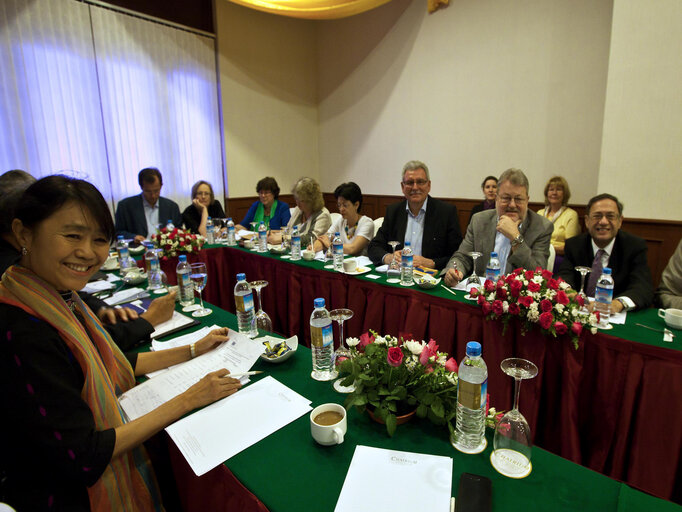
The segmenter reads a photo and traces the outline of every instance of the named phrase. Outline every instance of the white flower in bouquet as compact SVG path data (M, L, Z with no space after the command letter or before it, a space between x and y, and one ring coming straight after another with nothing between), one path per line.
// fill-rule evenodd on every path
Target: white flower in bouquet
M409 340L404 343L404 346L409 350L411 354L416 355L420 355L422 351L425 344L424 342L420 342L413 340Z
M354 337L348 337L350 338L346 338L346 343L348 347L354 347L358 345L360 341L358 338Z

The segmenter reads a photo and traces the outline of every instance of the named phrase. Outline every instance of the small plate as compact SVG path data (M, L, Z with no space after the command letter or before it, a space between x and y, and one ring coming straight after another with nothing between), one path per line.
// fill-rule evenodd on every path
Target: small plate
M141 254L144 252L145 252L145 246L141 245L138 246L134 248L129 248L129 253L132 254L136 255Z
M261 354L260 357L263 361L276 364L281 363L285 361L291 357L296 351L298 347L298 339L297 335L285 340L291 350L281 356L274 358L269 358L264 355L266 354ZM264 341L269 341L275 344L280 343L283 339L276 338L269 336L262 336L264 337L257 338L257 340Z
M107 260L100 268L101 270L108 271L118 270L120 268L119 263L117 259L113 259L111 260Z
M123 276L123 280L126 284L131 285L135 285L139 284L143 282L147 279L147 274L143 272L129 272Z
M345 270L342 272L348 275L361 275L367 273L371 271L371 268L365 267L358 267L352 271L345 271Z
M442 278L431 279L427 278L420 277L416 277L414 280L420 288L425 289L430 289L434 288L440 284Z
M275 254L285 254L288 250L287 248L280 245L272 245L268 244L269 251L270 253Z

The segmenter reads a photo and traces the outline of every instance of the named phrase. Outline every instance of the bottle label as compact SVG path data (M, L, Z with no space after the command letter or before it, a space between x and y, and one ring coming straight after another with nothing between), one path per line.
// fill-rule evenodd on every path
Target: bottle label
M338 255L340 254L343 255L343 244L341 243L335 243L333 246L334 253Z
M488 268L486 270L486 279L496 282L499 278L500 274L500 269L496 269Z
M322 327L311 326L311 345L315 347L327 347L333 343L333 335L332 324L330 323L329 325Z
M485 407L487 390L487 379L481 384L477 384L466 382L460 378L458 382L459 389L458 394L458 400L459 404L469 409L476 410Z
M150 259L150 270L153 272L158 270L159 265L158 260L154 259Z
M254 294L250 293L246 295L235 295L236 310L240 313L246 313L251 311L254 309L253 296Z
M413 262L413 255L403 255L402 258L403 266L412 266Z
M128 248L121 248L119 252L120 252L120 258L123 259L128 258L129 255Z
M181 285L183 288L189 286L193 286L190 279L190 274L188 273L183 273L185 274L181 274Z
M613 289L597 286L595 292L595 301L598 302L610 304L612 301Z

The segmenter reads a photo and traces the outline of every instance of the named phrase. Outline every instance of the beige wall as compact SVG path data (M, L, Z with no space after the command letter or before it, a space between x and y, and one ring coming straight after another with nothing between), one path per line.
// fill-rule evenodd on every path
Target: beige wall
M598 190L616 193L625 205L625 215L631 217L682 220L682 85L682 2L678 0L615 0L601 160Z
M232 197L254 196L256 181L265 176L275 176L283 193L288 193L297 178L305 174L319 179L317 140L318 133L317 94L316 38L314 23L266 14L235 5L225 0L218 0L216 4L216 21L227 174L227 194Z
M597 187L610 32L611 0L531 0L524 2L501 2L494 0L459 0L436 14L428 15L423 1L395 0L377 10L355 17L319 25L320 79L320 164L323 189L330 190L342 180L356 180L367 193L399 193L400 168L408 159L424 160L431 169L434 195L479 198L481 179L488 174L498 175L512 165L526 170L531 183L531 199L541 200L544 183L556 172L568 177L576 201L585 202Z

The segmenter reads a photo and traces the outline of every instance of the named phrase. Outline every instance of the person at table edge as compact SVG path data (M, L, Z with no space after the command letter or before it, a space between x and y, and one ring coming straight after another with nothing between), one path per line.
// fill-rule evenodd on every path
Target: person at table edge
M155 233L159 224L166 225L167 220L171 220L176 227L181 227L182 219L178 205L173 200L159 196L163 185L161 172L156 168L143 168L138 175L138 181L142 194L122 199L117 205L115 217L115 224L116 234L133 240L138 243Z
M449 286L453 286L472 273L473 261L469 253L474 251L482 253L476 263L476 271L479 276L483 275L492 251L497 252L503 275L517 268L534 269L538 267L546 268L549 252L549 247L553 224L528 208L529 194L529 181L521 169L510 168L503 172L499 178L495 209L478 212L472 219L468 226L464 241L454 253L443 272L445 283Z
M585 221L587 232L566 240L564 259L559 268L557 275L569 283L575 290L579 290L581 281L579 273L575 271L575 266L584 266L598 270L589 273L586 279L586 295L593 296L596 283L603 267L611 268L614 282L613 299L610 310L615 313L625 310L641 309L649 306L653 303L654 290L651 274L647 261L647 246L643 239L620 229L623 221L623 204L613 195L604 193L591 198L587 206Z
M274 230L278 230L287 225L291 217L291 213L288 204L279 200L280 188L274 177L265 177L258 181L256 189L259 199L253 203L240 223L235 226L236 230L251 230L250 223L264 221L268 229Z
M395 257L399 262L401 258L400 250L406 241L410 241L413 254L413 264L429 268L442 269L446 264L449 257L459 245L462 239L457 210L455 206L430 196L431 184L428 167L422 162L415 160L406 163L402 171L401 188L406 200L387 206L383 223L368 246L368 256L376 266L391 263L392 251L389 241L400 241Z
M225 214L220 201L215 199L213 189L211 184L204 180L200 180L193 185L191 190L192 202L182 213L182 217L185 228L194 233L197 233L205 237L207 236L206 226L209 216L213 219L224 218Z
M94 312L114 341L123 350L127 350L144 341L148 341L156 326L170 319L173 313L175 304L175 292L165 296L154 299L149 306L146 312L138 316L137 312L130 308L124 307L111 307L101 299L91 294L80 291L79 295L84 302ZM0 275L6 271L11 265L18 263L21 257L20 247L15 237L11 227L15 209L19 206L23 193L36 179L27 172L20 170L11 170L0 176Z
M682 309L682 241L681 239L675 251L662 274L660 284L655 294L657 304L665 308L671 308Z

